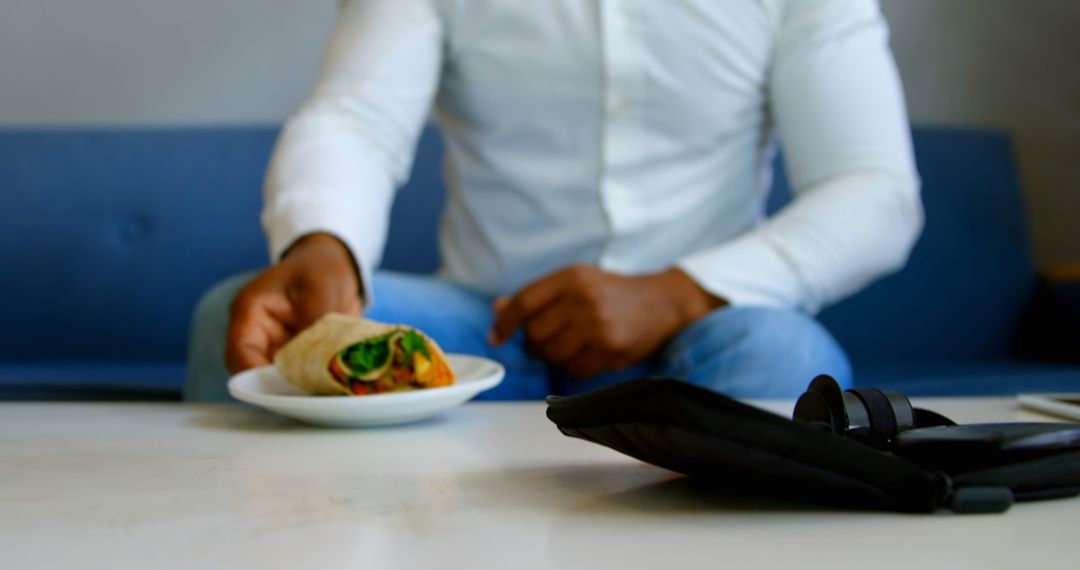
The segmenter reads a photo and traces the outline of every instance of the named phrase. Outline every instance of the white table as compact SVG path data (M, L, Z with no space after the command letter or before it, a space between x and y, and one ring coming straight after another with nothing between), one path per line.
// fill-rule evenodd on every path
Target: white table
M702 496L669 472L631 460L605 448L562 436L545 417L541 403L468 404L427 422L393 429L344 431L309 428L239 405L121 404L36 404L0 403L0 568L275 568L306 569L481 568L987 568L1075 568L1080 566L1080 499L1015 505L1007 515L912 515L834 511ZM937 400L920 403L963 421L1031 419L1010 400ZM786 414L790 403L765 405Z

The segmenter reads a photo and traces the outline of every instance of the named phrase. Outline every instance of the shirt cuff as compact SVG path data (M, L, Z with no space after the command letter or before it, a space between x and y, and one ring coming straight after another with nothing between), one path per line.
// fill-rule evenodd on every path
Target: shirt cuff
M307 235L318 233L330 234L342 242L350 253L358 270L361 306L365 311L374 303L374 291L371 268L378 263L377 253L364 250L365 241L357 232L362 223L352 217L350 208L336 208L310 195L279 198L264 208L262 220L269 247L270 259L277 262L297 240Z
M732 306L761 306L802 309L811 314L820 308L808 306L802 279L781 251L769 243L767 237L755 231L751 231L728 242L684 258L676 265L709 293L724 300Z

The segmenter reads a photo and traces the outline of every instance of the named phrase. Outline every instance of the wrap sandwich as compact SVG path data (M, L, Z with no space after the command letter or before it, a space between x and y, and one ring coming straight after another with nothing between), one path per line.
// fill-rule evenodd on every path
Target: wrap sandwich
M454 374L445 355L435 341L414 328L403 325L392 325L331 312L303 331L283 347L274 357L274 362L286 380L314 395L366 395L451 385L454 381Z

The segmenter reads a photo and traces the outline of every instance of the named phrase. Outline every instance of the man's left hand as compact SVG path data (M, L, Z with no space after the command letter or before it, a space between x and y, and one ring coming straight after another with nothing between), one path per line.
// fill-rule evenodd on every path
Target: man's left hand
M706 292L681 270L673 269L654 274L629 277L609 273L590 265L575 265L539 279L512 296L499 298L494 303L495 321L491 336L493 344L502 344L519 328L524 330L527 350L536 356L564 369L572 376L583 379L604 372L621 370L643 361L686 326L711 311L725 305L724 301Z

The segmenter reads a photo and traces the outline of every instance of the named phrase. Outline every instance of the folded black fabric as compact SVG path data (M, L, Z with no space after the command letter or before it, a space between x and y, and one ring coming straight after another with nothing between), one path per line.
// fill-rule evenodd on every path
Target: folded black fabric
M1080 487L1080 452L1073 451L967 473L928 469L900 456L800 422L796 422L753 407L707 389L676 379L639 379L569 397L548 397L547 415L565 435L599 443L635 458L721 486L735 493L748 493L811 503L908 512L929 512L944 506L960 512L998 512L1008 509L1014 500L1074 495Z

